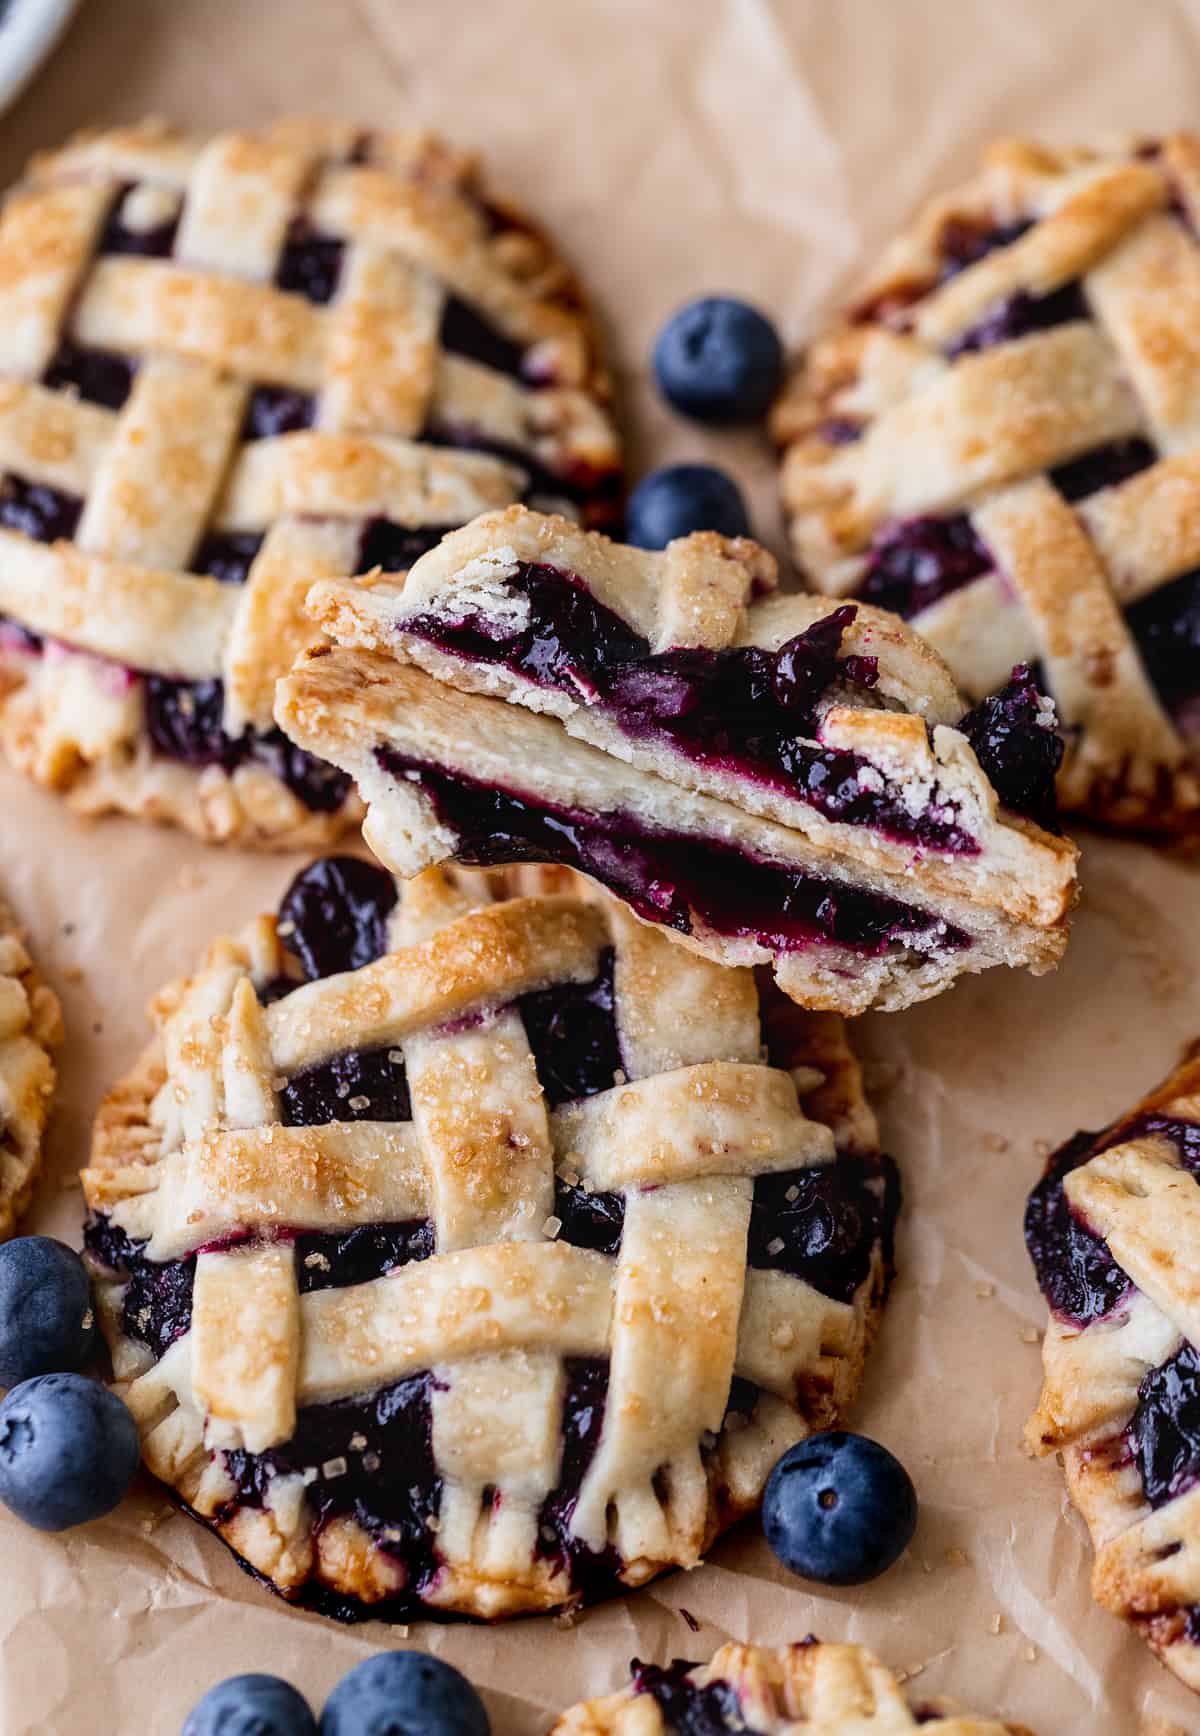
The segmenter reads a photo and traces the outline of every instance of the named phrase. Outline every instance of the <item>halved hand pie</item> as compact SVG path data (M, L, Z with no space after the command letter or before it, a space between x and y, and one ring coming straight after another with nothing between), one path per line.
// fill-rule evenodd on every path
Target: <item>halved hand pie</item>
M703 1666L678 1661L665 1668L634 1661L629 1689L576 1706L560 1718L550 1736L717 1736L724 1731L772 1736L899 1736L918 1729L942 1736L1030 1736L1016 1725L961 1714L944 1703L932 1704L905 1691L895 1676L866 1647L809 1640L778 1648L726 1644Z
M517 508L480 518L421 559L402 584L384 575L315 585L309 605L318 623L345 648L310 658L280 684L277 719L294 741L352 773L368 806L372 848L401 875L450 856L467 862L557 861L588 872L635 910L717 961L772 965L781 988L803 1004L846 1012L904 1005L937 992L960 973L1006 962L1045 971L1062 955L1075 888L1075 847L1049 832L1058 748L1052 708L1019 676L997 703L968 715L941 660L899 622L869 607L835 609L812 597L765 596L776 580L773 560L754 544L697 534L657 555L615 544L555 518Z
M698 1561L718 1533L757 1504L774 1461L795 1440L836 1420L855 1392L889 1279L897 1190L839 1020L801 1012L752 977L699 960L560 874L559 890L493 898L481 875L452 881L436 870L399 892L384 870L353 858L327 858L298 876L279 910L212 948L200 972L157 997L158 1039L100 1110L85 1190L91 1214L85 1238L116 1378L142 1429L147 1466L282 1594L340 1616L501 1615L579 1603Z
M204 837L280 845L322 842L361 816L346 777L288 743L271 716L275 680L315 636L302 604L312 579L377 566L402 570L445 531L489 507L528 497L606 524L617 506L619 457L591 320L576 281L532 224L486 191L472 162L423 133L367 132L334 122L284 121L262 130L195 141L156 125L85 137L36 160L0 216L0 753L89 813L113 809L179 822Z
M977 180L928 206L892 248L844 322L809 350L776 407L773 430L784 449L782 491L796 557L810 584L828 594L899 611L944 655L963 690L976 701L1002 688L1014 663L1031 663L1056 703L1068 742L1059 788L1065 806L1105 823L1191 840L1200 837L1200 273L1200 138L1182 134L1103 150L1054 151L1014 140L993 147Z
M1026 1241L1052 1314L1044 1343L1045 1385L1026 1434L1034 1451L1059 1455L1072 1499L1089 1524L1096 1553L1092 1587L1099 1602L1131 1624L1188 1685L1200 1690L1200 1093L1199 1044L1171 1076L1130 1113L1101 1134L1080 1133L1054 1154L1026 1209Z
M56 996L40 979L10 910L0 897L0 1241L12 1235L19 1217L30 1202L42 1162L42 1138L57 1077L48 1051L63 1039L61 1010Z

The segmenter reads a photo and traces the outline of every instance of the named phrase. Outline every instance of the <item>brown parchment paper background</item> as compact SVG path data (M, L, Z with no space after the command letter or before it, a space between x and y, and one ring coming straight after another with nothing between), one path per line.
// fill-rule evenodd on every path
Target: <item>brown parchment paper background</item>
M661 317L701 289L734 289L760 300L797 340L924 192L967 171L980 144L1000 130L1027 130L1061 139L1198 122L1200 5L1147 0L298 0L87 0L56 56L0 127L0 177L68 130L162 112L201 129L319 107L380 125L427 120L486 151L497 176L548 221L590 281L611 329L639 464L702 455L735 469L751 491L760 534L779 547L770 456L756 435L709 440L669 418L648 388L644 358ZM1108 1120L1160 1076L1200 1025L1200 874L1135 847L1093 840L1085 849L1086 893L1066 965L1042 982L994 971L911 1013L862 1021L862 1046L895 1081L881 1100L888 1143L902 1164L906 1193L898 1283L855 1422L896 1449L918 1482L923 1516L909 1557L879 1582L854 1592L816 1596L778 1570L753 1525L717 1548L709 1564L563 1626L539 1620L490 1629L416 1627L409 1638L464 1668L485 1692L498 1736L534 1736L569 1702L619 1686L630 1658L704 1657L727 1637L775 1644L814 1632L871 1643L894 1666L923 1672L918 1687L1030 1723L1044 1736L1200 1730L1200 1706L1088 1594L1089 1551L1081 1522L1066 1513L1058 1469L1024 1459L1018 1435L1038 1388L1041 1307L1021 1245L1021 1204L1048 1142ZM203 1689L233 1671L269 1669L297 1681L317 1706L345 1669L397 1637L378 1624L347 1630L289 1609L243 1576L221 1546L147 1487L109 1520L56 1540L0 1517L0 1731L172 1736ZM70 1031L47 1175L30 1225L78 1240L81 1201L72 1185L97 1097L140 1048L146 995L188 965L208 937L274 902L297 863L215 851L119 820L88 827L9 774L0 774L0 873L65 1004Z

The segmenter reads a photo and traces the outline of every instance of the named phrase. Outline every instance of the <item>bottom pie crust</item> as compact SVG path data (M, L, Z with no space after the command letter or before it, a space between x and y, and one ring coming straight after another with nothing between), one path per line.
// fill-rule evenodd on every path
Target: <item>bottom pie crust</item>
M487 1558L504 1559L504 1550L478 1545L454 1566L442 1561L432 1581L406 1596L403 1564L354 1519L343 1514L318 1526L306 1509L299 1477L283 1497L275 1480L271 1504L234 1506L236 1490L221 1453L204 1448L202 1413L174 1402L168 1370L175 1345L159 1361L145 1344L126 1336L122 1322L122 1287L93 1259L100 1323L111 1351L117 1385L140 1422L146 1465L183 1507L217 1533L243 1566L289 1600L342 1620L380 1619L402 1621L442 1615L489 1619L567 1608L640 1585L671 1568L696 1566L718 1536L757 1507L768 1475L780 1456L800 1438L838 1423L856 1394L891 1279L890 1229L895 1215L894 1171L884 1158L884 1235L873 1244L867 1273L848 1304L825 1300L820 1356L795 1382L790 1403L760 1388L750 1418L730 1417L703 1457L703 1479L657 1529L669 1538L668 1550L615 1554L611 1543L583 1586L562 1562L547 1555L492 1571ZM877 1130L841 1020L837 1016L805 1013L769 990L763 1028L776 1057L789 1052L802 1111L832 1128L838 1155L878 1160ZM149 1173L161 1157L161 1123L153 1109L166 1081L163 1044L157 1039L99 1107L85 1189L91 1209L102 1211L154 1184ZM271 919L261 919L236 938L216 943L206 959L267 969L278 948ZM160 1023L180 1004L189 984L172 984L155 999L152 1010ZM526 869L511 877L509 885L540 879L543 886L581 885L577 878ZM669 944L652 935L649 948L675 955ZM494 1513L480 1523L495 1530ZM157 1426L169 1410L169 1427Z

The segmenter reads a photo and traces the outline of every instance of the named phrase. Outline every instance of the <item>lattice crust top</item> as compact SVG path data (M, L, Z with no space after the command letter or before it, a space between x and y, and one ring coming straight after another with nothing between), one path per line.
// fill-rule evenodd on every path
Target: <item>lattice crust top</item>
M1176 1674L1200 1690L1200 1233L1200 1045L1196 1045L1175 1072L1127 1116L1100 1135L1081 1134L1052 1158L1047 1176L1031 1198L1026 1222L1028 1243L1053 1312L1044 1343L1045 1384L1027 1433L1035 1452L1060 1454L1073 1501L1088 1522L1096 1552L1092 1587L1099 1602L1134 1625Z
M677 1662L665 1670L635 1662L629 1689L576 1706L561 1717L550 1736L675 1736L683 1730L752 1731L760 1736L898 1736L919 1729L952 1736L1031 1736L1019 1726L962 1714L944 1703L914 1702L898 1680L872 1653L858 1645L824 1643L812 1638L780 1649L726 1644L705 1664L692 1667Z
M756 1502L769 1469L784 1447L837 1415L855 1388L886 1280L894 1195L839 1021L774 1008L765 1036L785 1068L766 1064L753 976L713 968L575 889L491 901L483 882L429 874L406 888L372 962L295 986L283 980L293 922L264 919L212 949L201 972L158 997L159 1041L101 1111L85 1188L93 1219L88 1236L116 1376L142 1428L147 1465L287 1596L343 1600L398 1617L422 1609L495 1615L577 1601L698 1559L719 1530ZM810 1205L833 1213L840 1253L807 1256L789 1241Z
M1012 140L993 147L977 180L929 206L892 248L845 323L811 348L775 407L774 430L785 451L781 484L797 559L816 588L896 606L946 657L963 688L976 699L997 688L1017 661L1037 662L1074 739L1059 784L1064 801L1107 822L1189 835L1200 832L1200 783L1194 717L1200 686L1200 350L1200 138L1180 136L1060 153Z
M0 1241L12 1236L18 1218L29 1203L41 1165L42 1138L55 1085L55 1070L48 1051L63 1039L61 1008L56 996L40 979L9 909L0 897Z
M487 508L528 496L550 498L599 522L614 509L619 457L591 321L578 284L531 223L484 191L474 164L423 133L364 133L334 122L284 121L261 131L192 141L154 124L82 139L36 161L0 216L0 691L0 742L37 777L73 788L77 803L167 812L204 833L294 837L327 834L346 818L317 802L298 769L245 744L273 734L272 683L313 635L300 605L311 581L376 565L402 568L443 531ZM181 769L204 768L199 796ZM203 691L179 704L178 684Z

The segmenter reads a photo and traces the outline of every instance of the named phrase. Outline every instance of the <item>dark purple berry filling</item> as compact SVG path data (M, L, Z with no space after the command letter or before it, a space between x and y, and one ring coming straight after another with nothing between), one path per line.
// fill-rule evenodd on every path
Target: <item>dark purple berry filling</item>
M317 1471L305 1489L306 1500L316 1512L318 1530L336 1518L351 1517L407 1569L403 1597L389 1600L387 1606L348 1607L341 1613L350 1618L382 1614L395 1621L420 1610L422 1589L427 1589L438 1571L436 1532L431 1526L440 1505L442 1485L433 1459L431 1398L435 1383L432 1373L422 1372L372 1394L303 1409L298 1414L296 1431L288 1442L263 1454L228 1451L225 1464L237 1487L228 1509L263 1506L273 1476Z
M981 766L1005 807L1057 832L1056 777L1065 750L1052 707L1046 706L1046 698L1027 665L1018 665L1006 687L984 700L963 718L958 726L971 744Z
M432 803L437 816L459 839L456 854L462 861L487 866L527 861L552 862L579 869L609 888L644 918L690 934L694 913L704 927L718 934L752 937L774 951L791 951L831 942L865 954L882 954L894 944L920 944L941 952L969 946L968 936L931 913L755 857L717 840L656 830L622 810L591 815L490 786L380 747L377 761L396 779L417 784Z
M1130 1281L1109 1253L1106 1244L1071 1209L1063 1186L1066 1175L1092 1158L1098 1147L1096 1134L1081 1131L1052 1155L1046 1174L1029 1195L1024 1222L1025 1241L1041 1289L1054 1313L1064 1320L1082 1327L1109 1314L1131 1291Z
M854 753L822 747L809 738L817 731L819 702L836 686L870 690L879 680L875 658L840 654L842 638L855 616L852 605L837 609L774 651L749 646L726 650L680 649L654 654L645 640L574 578L548 566L522 564L511 585L530 601L526 626L512 633L485 616L412 616L402 630L451 654L500 665L540 685L584 696L617 719L626 734L665 740L695 763L747 777L801 799L832 820L870 826L888 835L934 849L969 854L978 848L948 810L913 814L895 793L870 787L879 777L863 777L867 763Z
M312 427L315 417L315 398L310 394L287 387L259 384L251 392L241 437L248 441L273 438Z
M343 1054L292 1076L281 1093L281 1120L287 1126L309 1126L352 1121L395 1122L412 1120L412 1113L405 1066L399 1050L392 1046Z
M1040 1286L1055 1314L1068 1322L1082 1327L1109 1314L1133 1289L1131 1281L1109 1252L1106 1244L1071 1209L1064 1190L1065 1177L1104 1149L1142 1137L1163 1137L1175 1144L1182 1166L1200 1175L1200 1126L1153 1114L1117 1124L1100 1134L1080 1132L1051 1155L1045 1175L1030 1193L1025 1214L1025 1241Z
M505 337L478 310L452 294L446 298L440 330L440 343L445 349L502 373L519 378L523 375L523 348Z
M611 1546L598 1555L569 1533L581 1487L598 1445L603 1425L609 1382L609 1363L591 1359L566 1359L564 1365L563 1449L559 1486L545 1500L539 1518L539 1553L566 1568L574 1589L590 1600L611 1593L623 1562Z
M99 255L123 255L150 258L168 258L172 251L182 212L181 206L165 221L150 228L132 229L125 224L122 214L125 198L130 190L130 185L124 185L117 192L97 248Z
M687 1674L698 1666L685 1660L674 1660L669 1667L663 1668L633 1659L632 1684L635 1695L649 1695L659 1708L665 1729L673 1736L724 1736L728 1732L740 1732L744 1736L753 1736L752 1728L745 1722L735 1688L726 1681L715 1681L705 1686L697 1686Z
M240 585L246 582L252 565L262 546L265 537L260 533L248 532L212 532L203 537L190 565L196 574L212 576L223 584Z
M19 533L37 541L46 543L73 538L83 509L83 501L77 496L10 474L4 474L0 481L0 527Z
M40 656L44 649L44 642L41 637L8 617L0 614L0 652L16 650L27 656Z
M330 1287L342 1288L369 1282L398 1267L431 1258L434 1251L434 1225L429 1219L399 1223L359 1225L347 1231L298 1233L295 1238L297 1285L302 1294Z
M445 525L404 526L384 518L375 518L368 521L363 532L356 571L367 572L377 567L385 571L406 571L424 554L437 545L452 527Z
M891 1272L894 1228L899 1206L899 1174L891 1158L842 1156L831 1164L755 1178L747 1258L751 1268L781 1271L803 1280L828 1298L848 1304L869 1276L876 1248L881 1250L886 1274Z
M993 568L990 554L974 530L966 513L942 518L927 516L887 524L878 534L870 552L866 574L855 592L856 599L891 611L908 620Z
M85 348L63 338L43 377L45 386L57 390L73 390L80 398L117 411L124 405L132 388L137 363L129 356L96 348Z
M393 877L376 864L355 857L334 855L318 859L296 875L284 895L279 908L279 933L289 952L297 958L305 978L310 981L361 968L383 956L388 949L388 925L399 897Z
M1140 437L1130 437L1098 447L1050 471L1050 479L1067 501L1074 503L1106 488L1118 485L1154 464L1158 455L1152 444Z
M999 302L947 348L947 355L954 356L982 350L1067 323L1089 318L1089 310L1079 282L1071 282L1039 297L1022 290Z
M613 1087L621 1062L614 998L614 952L605 948L596 978L583 984L564 983L525 995L517 1002L549 1108Z
M1186 1342L1176 1355L1145 1376L1138 1390L1138 1403L1128 1430L1128 1439L1146 1497L1153 1509L1184 1493L1200 1479L1200 1350Z
M1200 568L1179 577L1131 606L1126 612L1126 621L1135 639L1148 675L1167 710L1179 713L1200 695Z
M292 220L276 274L275 283L278 288L301 295L311 302L320 305L329 304L337 291L345 247L340 239L317 232L303 217Z
M220 679L192 682L154 674L143 676L146 728L156 752L194 767L218 766L228 773L249 762L261 764L278 777L310 812L335 812L343 806L352 787L349 777L294 745L278 728L262 733L248 729L240 738L230 737L223 728L224 686Z

